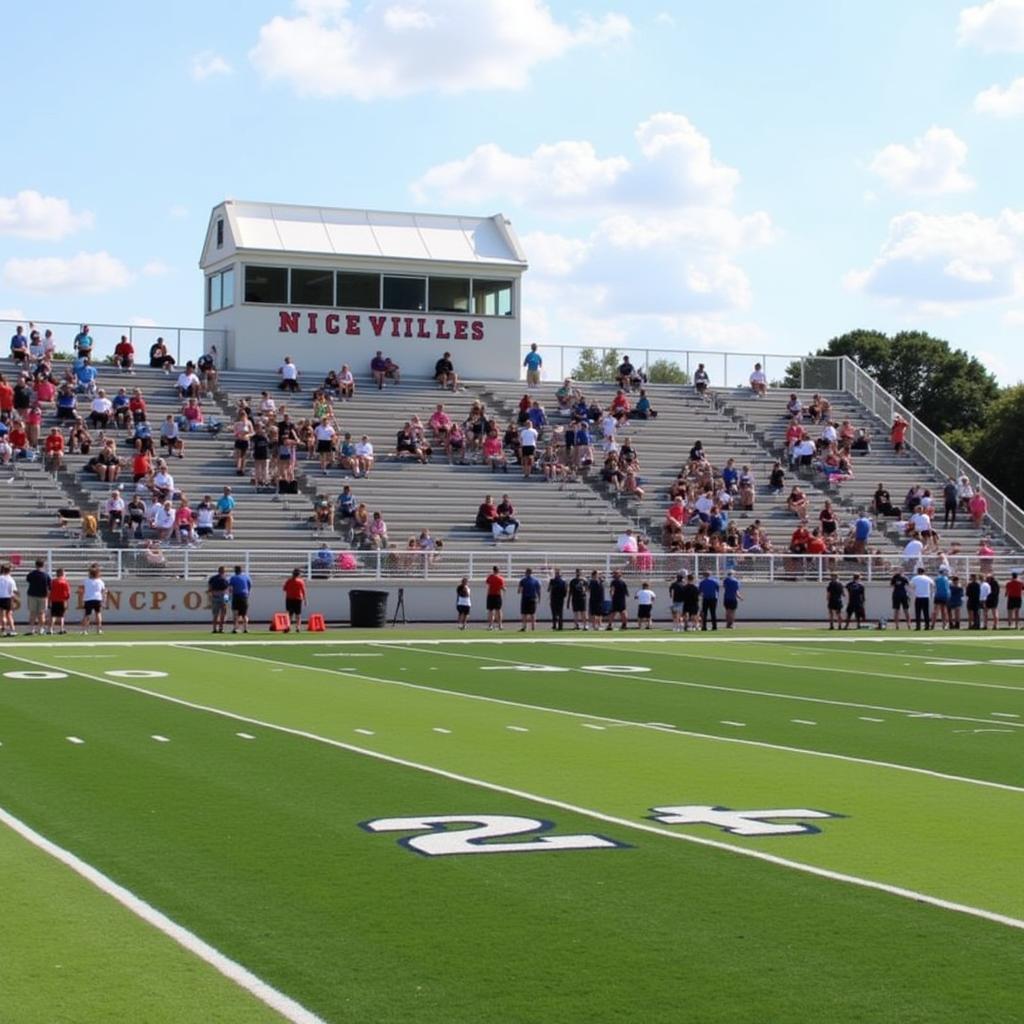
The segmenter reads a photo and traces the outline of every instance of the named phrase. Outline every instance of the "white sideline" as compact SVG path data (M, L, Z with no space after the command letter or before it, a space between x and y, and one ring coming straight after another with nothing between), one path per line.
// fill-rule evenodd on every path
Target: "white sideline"
M174 644L176 648L197 653L212 653L333 676L412 689L465 699L611 724L652 730L666 734L717 742L756 747L907 772L933 778L1023 794L1024 787L1010 784L941 772L929 769L832 752L681 729L665 723L641 722L550 707L479 694L451 690L425 684L336 670L316 665L279 661L233 651ZM113 685L115 680L92 676L71 669L67 671ZM476 657L442 651L452 657ZM987 719L978 719L987 725L1012 723L995 723ZM615 678L622 679L621 675L611 673ZM31 664L46 665L21 659ZM652 677L644 676L644 680L651 681ZM496 660L481 657L476 660Z
M93 681L143 694L166 702L306 739L367 757L461 783L556 808L618 826L747 857L833 881L841 882L978 918L1024 931L1024 920L904 888L795 861L762 851L707 838L673 831L652 824L632 820L412 761L323 736L175 697L128 683L69 669L73 674ZM271 993L287 1003L298 1016L287 1017L298 1024L325 1024L299 1005L271 988L242 968L70 853L56 846L22 825L47 850L90 880L101 887L104 881L132 902L124 904L143 916L143 909L156 916L155 925L165 931L157 921L165 923L169 935L187 948L185 937L195 941L207 955L202 957L230 977L229 968L237 969L250 984L239 983L257 995L250 983L260 987L258 998L270 1005ZM19 823L0 809L0 819L18 830Z
M323 1020L243 967L94 867L42 835L1 807L0 822L34 846L57 860L150 925L205 962L293 1024L326 1024Z

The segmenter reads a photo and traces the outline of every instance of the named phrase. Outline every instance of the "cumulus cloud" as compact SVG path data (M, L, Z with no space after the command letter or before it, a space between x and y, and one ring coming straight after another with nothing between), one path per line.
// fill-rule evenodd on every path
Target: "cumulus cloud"
M869 165L869 171L879 177L894 191L919 195L936 195L966 191L974 188L974 181L963 170L968 151L967 144L950 129L932 127L922 136L914 140L910 146L891 144L879 151Z
M1006 118L1024 115L1024 76L1016 79L1006 88L994 85L978 94L974 101L974 108L977 112Z
M940 216L910 211L890 220L888 236L878 256L868 268L851 271L845 279L848 287L882 299L936 312L955 313L974 303L1013 298L1021 293L1024 282L1024 211L1004 210L996 217L984 217L972 212Z
M0 196L0 234L40 241L55 241L82 229L92 227L95 218L90 211L74 212L68 199L43 195L35 190L23 190L11 197Z
M958 40L961 45L971 45L987 52L1024 52L1024 0L989 0L989 2L965 8L960 13L958 28Z
M200 82L212 77L230 75L233 69L229 62L222 56L212 51L203 51L193 56L190 63L190 75L194 81Z
M579 48L621 41L629 36L632 27L627 17L612 12L599 17L584 15L572 25L557 21L543 0L410 0L372 3L355 12L348 0L296 0L292 16L276 16L260 28L258 43L248 53L252 64L266 80L287 82L301 95L325 97L350 96L364 101L428 92L453 94L476 90L521 89L526 85L535 66Z
M67 292L83 294L103 292L127 286L133 279L134 275L123 262L104 251L94 252L81 252L70 258L51 257L39 258L13 258L6 261L3 268L3 280L10 287L43 294Z

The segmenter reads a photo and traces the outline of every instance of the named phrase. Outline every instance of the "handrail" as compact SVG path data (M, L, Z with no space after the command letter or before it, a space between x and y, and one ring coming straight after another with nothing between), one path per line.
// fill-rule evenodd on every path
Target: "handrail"
M1008 536L1024 547L1024 511L994 485L876 382L851 357L843 356L841 365L842 373L842 387L881 419L891 423L897 413L908 422L907 444L930 461L937 471L958 481L965 474L985 496L988 502L988 517Z

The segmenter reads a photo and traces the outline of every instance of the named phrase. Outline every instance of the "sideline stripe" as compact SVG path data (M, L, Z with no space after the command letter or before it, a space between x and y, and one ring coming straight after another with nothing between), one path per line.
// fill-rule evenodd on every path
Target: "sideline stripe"
M407 681L339 671L317 665L275 661L271 659L232 651L194 647L175 644L176 648L197 653L218 653L222 655L330 675L341 678L414 689L443 695L553 714L657 731L665 734L774 750L920 774L933 778L1024 794L1024 787L1000 782L946 773L935 770L820 750L680 729L665 724L647 723L538 705L478 694L449 690L439 687ZM74 674L113 685L127 685L105 677L94 677L78 670L68 669ZM18 659L45 669L50 666L20 658ZM155 692L136 687L128 687L150 695ZM611 673L617 679L636 678ZM995 724L989 719L981 719L987 725ZM451 655L461 657L475 657L471 655Z
M669 830L652 824L633 820L387 754L316 734L178 698L129 683L71 670L80 677L152 697L166 702L306 739L374 759L476 787L556 808L628 829L648 833L745 857L819 877L881 892L1018 929L1024 930L1024 920L905 888L796 861L756 849L734 845L722 841ZM89 879L187 948L194 942L197 954L297 1024L325 1024L290 998L278 992L177 924L70 853L54 845L0 808L0 820ZM281 999L281 1006L276 1005L271 999Z
M306 1009L294 1000L280 992L167 916L71 852L57 845L0 806L0 821L34 846L57 860L133 913L247 991L264 1004L295 1024L324 1024L323 1020Z

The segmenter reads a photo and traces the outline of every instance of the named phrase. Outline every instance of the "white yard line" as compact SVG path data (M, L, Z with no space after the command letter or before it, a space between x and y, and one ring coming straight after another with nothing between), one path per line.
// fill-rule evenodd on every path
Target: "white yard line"
M235 651L222 650L217 652L225 656L271 664L283 664L290 668L329 675L340 678L413 689L457 698L606 723L611 725L650 729L661 733L710 741L743 745L902 771L939 779L1013 792L1024 793L1024 787L993 781L956 775L918 767L807 748L678 729L668 725L659 725L538 705L496 697L447 689L403 680L337 671L326 667L274 661L254 655L248 655ZM114 685L128 686L105 677L96 677L71 669L74 674ZM208 649L190 647L186 645L174 645L179 649L205 654ZM156 692L129 686L151 695ZM983 723L992 724L990 719L978 719ZM30 662L44 668L49 667L41 663Z
M242 732L237 732L236 736L245 740L254 740L255 738L254 736L248 733Z
M144 921L205 962L293 1024L325 1024L322 1020L295 1001L274 988L182 926L71 852L57 845L5 810L0 807L0 822L37 848L60 862Z
M553 798L506 786L376 751L312 733L178 698L129 683L74 670L74 674L86 679L155 698L166 702L320 743L352 753L457 782L556 808L624 828L743 856L817 877L848 884L1024 930L1024 920L905 888L792 860L755 849L708 838L674 831L646 822L632 820ZM0 820L68 865L211 964L297 1024L323 1024L318 1019L292 1000L272 989L253 975L70 853L56 846L0 809Z
M790 721L795 724L798 724L808 726L816 726L817 722L811 720L795 719L791 719Z
M884 719L863 716L859 716L861 721L876 723L883 723Z

